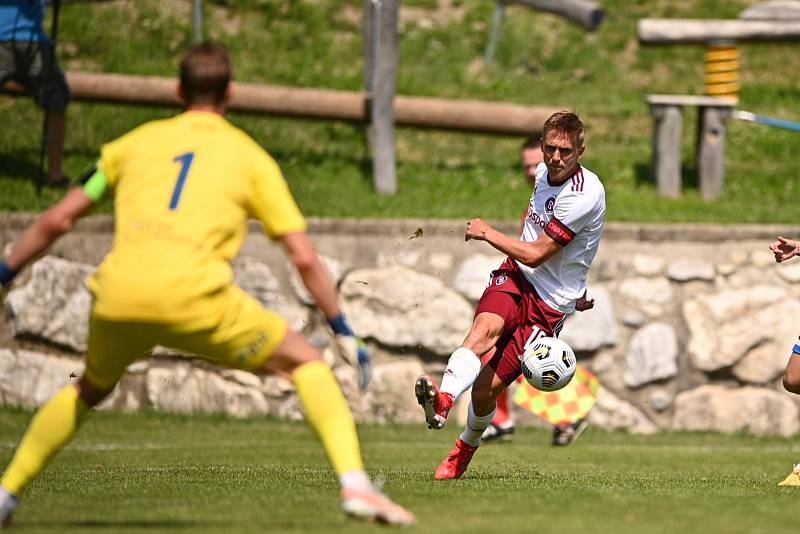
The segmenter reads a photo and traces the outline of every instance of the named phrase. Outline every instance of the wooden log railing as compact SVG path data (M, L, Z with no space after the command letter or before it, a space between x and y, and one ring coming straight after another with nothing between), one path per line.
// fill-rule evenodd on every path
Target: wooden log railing
M800 20L721 20L675 19L640 19L637 28L639 41L643 44L684 44L689 43L704 44L714 42L736 41L783 41L800 40Z
M508 103L409 96L397 96L394 101L396 125L503 135L527 136L539 132L545 120L560 108L550 107L534 107ZM268 114L282 116L336 120L360 123L367 123L368 95L363 92L289 87L234 82L232 89L232 99L229 106L230 111ZM182 104L176 94L177 80L172 78L80 72L66 73L68 82L76 100L99 102L178 107ZM14 94L21 92L19 87L5 86L2 92Z
M600 24L604 17L604 11L602 6L598 3L592 0L503 0L507 3L515 3L524 5L542 11L558 15L591 31L596 29Z

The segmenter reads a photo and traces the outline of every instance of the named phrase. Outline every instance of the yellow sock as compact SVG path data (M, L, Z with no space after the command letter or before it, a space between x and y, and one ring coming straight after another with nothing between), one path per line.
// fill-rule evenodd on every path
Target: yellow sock
M12 494L19 496L29 482L43 470L53 455L71 439L85 418L89 408L78 396L76 388L72 385L67 385L37 411L12 460L0 481L1 485Z
M326 364L320 361L314 361L298 368L292 375L308 423L316 431L337 474L341 474L355 470L363 470L360 447L352 414L339 386L332 372Z

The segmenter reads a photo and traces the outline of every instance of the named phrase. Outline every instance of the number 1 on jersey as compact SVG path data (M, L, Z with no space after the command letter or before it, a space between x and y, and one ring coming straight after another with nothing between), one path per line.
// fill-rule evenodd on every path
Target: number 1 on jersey
M169 206L169 210L174 210L177 208L188 173L194 157L194 152L188 152L178 156L172 161L181 162L181 169L176 182Z

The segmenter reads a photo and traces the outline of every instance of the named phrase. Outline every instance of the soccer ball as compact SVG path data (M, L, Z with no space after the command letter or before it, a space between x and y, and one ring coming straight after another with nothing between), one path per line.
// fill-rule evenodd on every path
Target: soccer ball
M572 349L564 342L556 338L548 337L543 337L536 340L526 348L521 359L521 365L522 373L529 384L542 391L555 391L561 389L570 382L576 371L576 358Z

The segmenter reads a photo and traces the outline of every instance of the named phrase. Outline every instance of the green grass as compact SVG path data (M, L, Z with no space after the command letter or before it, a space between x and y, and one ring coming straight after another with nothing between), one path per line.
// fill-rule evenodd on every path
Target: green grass
M651 119L643 98L650 93L702 93L703 47L693 46L644 47L636 44L636 20L645 17L734 18L752 1L688 0L682 2L603 0L607 17L597 32L589 34L557 17L510 5L493 66L482 64L494 1L454 2L452 11L438 10L436 0L405 1L409 9L401 24L397 93L505 101L531 105L565 106L577 109L588 123L588 149L583 162L605 180L609 220L657 222L793 222L799 218L800 162L794 155L800 134L731 120L728 127L725 189L722 198L709 204L700 200L694 161L694 112L686 115L683 157L686 194L679 200L658 199L650 171ZM519 139L399 128L397 134L399 194L387 198L372 192L371 169L363 128L342 123L234 115L230 119L248 131L278 159L305 214L317 216L347 216L517 219L528 195L518 163ZM343 0L218 0L205 2L205 27L209 36L227 44L234 58L238 81L356 90L362 87L361 3ZM60 56L69 69L173 76L179 55L191 43L190 2L134 2L70 3L62 11ZM49 190L39 200L30 181L36 176L41 116L28 99L0 98L0 123L14 126L0 128L0 210L41 210L59 197ZM788 74L800 69L797 44L742 44L741 109L799 121L796 78ZM95 159L100 145L146 120L171 114L171 110L77 103L69 109L66 172L75 177Z
M590 429L570 448L550 448L546 431L522 430L511 443L483 446L464 478L451 482L434 482L431 472L455 440L456 426L435 434L420 426L360 426L363 452L371 474L386 481L386 491L418 514L418 532L513 532L672 533L680 531L714 533L765 533L796 532L797 490L775 486L800 456L798 441L745 435L665 434L643 437ZM325 532L378 529L348 520L337 510L337 482L312 434L303 424L267 419L234 420L222 417L95 413L72 444L58 455L46 472L30 486L16 517L19 532ZM27 412L0 407L0 465L5 465L31 416Z

